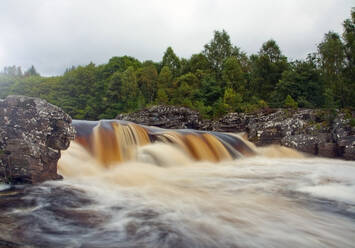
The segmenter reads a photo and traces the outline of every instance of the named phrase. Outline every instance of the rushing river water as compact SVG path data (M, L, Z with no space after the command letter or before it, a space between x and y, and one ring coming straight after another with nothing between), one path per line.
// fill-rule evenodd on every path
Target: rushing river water
M197 161L175 145L159 143L145 145L136 149L135 160L126 161L116 165L105 166L78 143L73 143L68 151L63 152L58 171L64 176L65 180L48 182L34 186L8 188L4 185L0 185L0 247L167 247L332 247L355 247L355 162L315 158L306 158L294 151L275 147L256 149L256 155L237 159L224 160L220 162Z

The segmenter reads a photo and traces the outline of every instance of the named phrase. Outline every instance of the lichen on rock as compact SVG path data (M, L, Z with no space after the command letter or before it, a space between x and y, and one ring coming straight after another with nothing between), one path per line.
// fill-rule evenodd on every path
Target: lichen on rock
M60 151L69 147L70 140L74 139L75 132L71 124L71 117L58 107L51 104L41 99L23 96L10 96L0 101L0 181L16 184L21 183L33 183L62 178L57 173L57 162L60 157Z
M274 144L278 144L293 148L306 153L327 157L344 158L344 159L355 160L355 127L350 126L350 122L340 110L336 112L334 118L330 118L329 111L318 109L270 109L254 113L230 113L217 120L203 120L196 111L190 110L187 108L161 105L133 113L117 115L118 119L126 120L145 125L158 126L164 128L190 128L213 131L226 132L244 132L248 134L248 139L258 146Z

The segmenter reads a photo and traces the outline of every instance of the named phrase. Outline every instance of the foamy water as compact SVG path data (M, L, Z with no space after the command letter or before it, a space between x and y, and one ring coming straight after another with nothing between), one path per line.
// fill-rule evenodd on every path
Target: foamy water
M30 247L245 247L355 247L355 163L346 161L314 158L305 158L300 154L287 148L271 147L256 150L260 155L216 163L210 162L197 162L176 146L158 143L140 147L135 152L135 157L132 161L106 167L93 157L80 145L73 143L68 151L63 152L59 165L59 172L66 178L62 181L54 181L31 187L10 189L0 185L0 245L2 239Z

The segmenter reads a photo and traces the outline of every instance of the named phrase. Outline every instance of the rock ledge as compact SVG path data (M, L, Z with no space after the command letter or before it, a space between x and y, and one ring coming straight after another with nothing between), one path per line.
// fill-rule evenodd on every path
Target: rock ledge
M269 109L266 111L250 114L244 113L230 113L217 120L203 120L200 116L198 112L182 107L166 106L161 105L133 113L119 115L115 118L131 121L136 123L164 128L190 128L209 131L232 132L246 132L250 141L259 146L274 144L278 144L293 148L300 151L319 156L355 160L355 127L351 125L351 118L355 118L355 112L345 114L339 111L332 114L328 111L320 109L300 109L296 110L288 109Z

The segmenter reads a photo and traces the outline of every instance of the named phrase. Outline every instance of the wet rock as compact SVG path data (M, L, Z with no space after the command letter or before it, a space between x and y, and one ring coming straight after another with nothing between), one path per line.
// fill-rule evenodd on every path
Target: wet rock
M279 144L296 149L300 151L316 155L333 158L341 158L355 160L355 141L354 143L355 132L354 127L351 127L349 118L346 118L345 114L339 111L333 113L324 110L310 109L289 110L281 109L274 109L267 112L261 112L253 114L235 113L231 113L221 118L215 125L213 130L219 131L242 132L247 132L249 140L260 146L272 144Z
M324 157L332 158L337 157L337 148L336 143L319 143L318 146L318 153L317 155Z
M350 120L340 111L333 113L329 111L317 109L300 109L296 110L282 109L269 109L252 114L246 113L230 113L217 120L203 120L197 112L187 108L170 106L154 106L154 107L133 113L117 115L117 119L126 120L141 124L166 128L191 128L195 129L225 132L246 132L250 141L254 142L256 145L261 146L272 144L281 144L305 152L315 155L327 157L334 157L355 160L355 145L354 141L355 133L355 128L350 126Z
M355 135L351 135L351 136L344 137L341 139L337 141L338 153L343 157L346 159L351 160L355 160Z
M312 154L317 154L317 144L321 142L314 136L299 134L301 135L296 135L284 137L281 141L281 144L284 146L296 149L296 150Z
M69 147L70 140L74 139L74 130L71 125L71 117L59 108L41 99L22 96L9 96L5 99L0 101L0 181L16 184L19 183L34 183L61 178L57 173L57 162L60 157L60 151Z
M333 140L338 141L339 141L348 136L349 136L352 131L351 132L351 127L349 124L349 119L346 119L344 114L343 113L339 113L334 119L332 123L332 128L331 132L333 137Z

